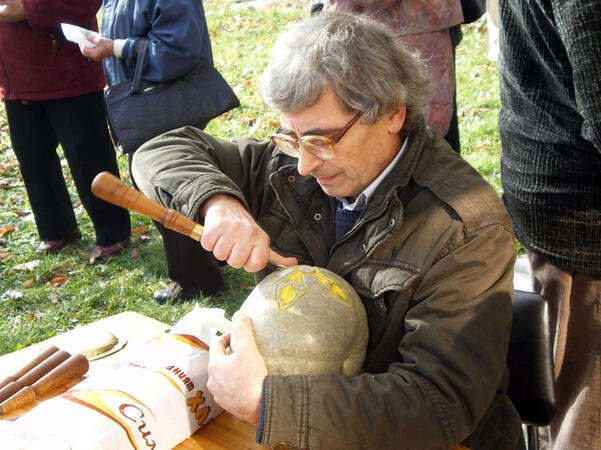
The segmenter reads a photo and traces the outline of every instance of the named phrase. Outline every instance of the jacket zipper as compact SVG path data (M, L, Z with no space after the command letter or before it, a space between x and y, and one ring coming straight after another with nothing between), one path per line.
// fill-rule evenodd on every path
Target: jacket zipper
M52 42L53 52L54 54L58 53L58 46L57 39L54 33L52 32L49 33Z

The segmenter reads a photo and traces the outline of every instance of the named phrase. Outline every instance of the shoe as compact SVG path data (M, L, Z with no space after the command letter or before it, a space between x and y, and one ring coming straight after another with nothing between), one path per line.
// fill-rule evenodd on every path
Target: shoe
M37 248L36 247L36 252L44 255L48 254L57 253L66 245L76 240L81 238L81 234L77 227L70 234L65 237L61 239L55 240L41 241Z
M89 263L93 264L99 260L106 258L106 257L118 254L123 250L123 248L127 247L129 243L129 238L126 239L120 242L107 246L102 246L96 245L90 256Z
M159 304L164 304L169 301L180 300L189 300L200 295L200 292L196 291L196 292L183 289L177 282L171 281L168 287L154 292L153 297L154 301Z

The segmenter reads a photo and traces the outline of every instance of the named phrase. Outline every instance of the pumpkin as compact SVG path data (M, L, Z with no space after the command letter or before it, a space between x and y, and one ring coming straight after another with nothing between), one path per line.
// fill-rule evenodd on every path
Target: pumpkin
M355 375L361 372L365 356L368 338L368 330L366 314L360 298L351 285L338 275L326 269L304 265L297 265L275 271L262 280L253 290L241 307L251 320L258 347L265 361L269 374L290 375L294 374L313 375L327 373L336 373L346 375Z

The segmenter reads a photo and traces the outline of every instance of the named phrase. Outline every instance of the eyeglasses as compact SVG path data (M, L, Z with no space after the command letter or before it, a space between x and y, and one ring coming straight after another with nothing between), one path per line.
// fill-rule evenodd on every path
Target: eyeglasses
M332 138L319 135L307 135L297 138L287 134L279 133L280 128L271 136L271 140L278 149L287 154L294 157L298 157L300 146L318 158L324 160L329 160L335 157L334 147L358 119L363 114L360 110L351 120L347 125L346 125Z

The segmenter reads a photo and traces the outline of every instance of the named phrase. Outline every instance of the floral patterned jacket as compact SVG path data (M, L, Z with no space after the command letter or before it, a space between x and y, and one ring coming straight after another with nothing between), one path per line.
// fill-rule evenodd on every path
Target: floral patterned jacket
M460 0L328 0L324 6L324 10L337 10L364 14L388 26L398 35L402 37L405 44L410 50L417 51L426 62L434 88L434 96L424 110L427 125L443 136L447 134L453 110L453 97L455 89L455 79L452 44L449 29L463 22L463 14Z

